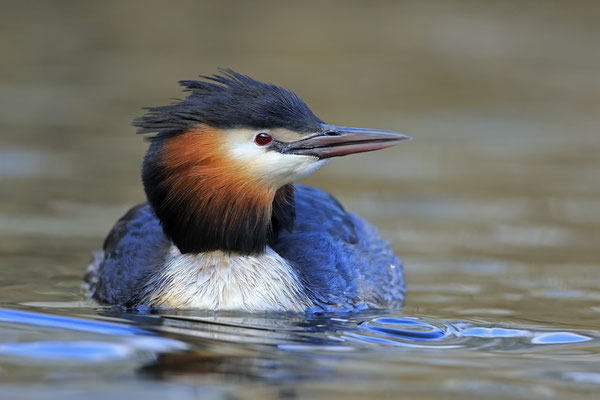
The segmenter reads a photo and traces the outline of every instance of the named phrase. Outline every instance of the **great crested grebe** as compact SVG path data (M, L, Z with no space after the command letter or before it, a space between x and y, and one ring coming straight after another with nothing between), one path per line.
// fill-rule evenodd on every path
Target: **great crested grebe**
M187 80L179 82L189 93L188 97L170 105L148 108L146 114L133 121L139 133L153 133L143 165L142 178L148 201L131 209L116 223L88 268L85 281L94 299L101 303L136 308L164 308L261 311L296 311L343 310L370 307L400 307L404 296L402 263L368 222L345 210L335 198L321 190L292 183L313 173L332 157L387 148L411 137L386 131L335 126L324 123L292 92L229 70L222 70L220 75L206 76L200 81Z

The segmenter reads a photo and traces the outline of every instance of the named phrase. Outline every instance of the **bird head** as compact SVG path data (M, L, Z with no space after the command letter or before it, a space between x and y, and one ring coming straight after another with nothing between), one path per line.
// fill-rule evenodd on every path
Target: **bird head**
M292 182L312 174L332 157L386 148L411 138L406 135L386 131L335 126L327 124L314 115L305 103L291 91L273 85L260 82L231 70L223 70L221 75L205 76L199 81L180 81L190 95L170 105L147 108L146 114L133 121L139 133L154 133L149 150L145 158L142 176L147 197L166 234L183 253L218 250L248 254L262 252L270 241L275 239L280 229L291 229L295 218Z

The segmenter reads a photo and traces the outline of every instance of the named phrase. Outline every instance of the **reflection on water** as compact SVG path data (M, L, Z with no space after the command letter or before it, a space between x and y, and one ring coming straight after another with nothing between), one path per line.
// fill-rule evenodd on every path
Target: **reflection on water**
M405 3L327 2L318 6L295 3L178 2L178 6L149 2L115 2L13 3L5 5L0 16L0 305L0 398L131 398L131 392L142 398L437 398L596 398L600 385L600 184L600 152L599 5L593 2L439 1ZM138 169L146 146L129 125L142 106L162 105L171 97L181 97L175 81L211 73L223 65L298 91L320 118L331 123L402 131L415 137L412 142L384 151L335 160L304 182L332 191L347 208L373 221L406 263L407 299L403 310L323 315L176 312L132 313L99 307L83 297L79 287L87 261L122 212L143 199Z
M101 311L94 319L44 314L13 310L0 310L1 338L0 355L5 365L23 365L43 371L44 366L61 365L69 375L69 369L124 363L130 364L129 379L152 379L189 384L199 379L221 385L228 390L242 389L245 384L260 384L295 385L299 397L311 392L304 384L321 385L340 394L348 393L340 381L354 386L356 382L385 379L396 373L404 376L411 369L424 376L442 366L449 368L478 368L479 382L483 378L492 381L499 370L530 380L552 385L557 376L564 380L598 383L598 360L590 359L600 348L600 334L591 331L567 330L558 331L548 328L504 325L464 320L447 320L388 312L368 312L327 315L263 314L188 312L132 313L110 310ZM35 335L14 342L7 339L21 331L36 331ZM509 392L524 390L514 383L502 383L501 387ZM444 383L457 390L458 382L451 379ZM463 382L461 390L469 390L473 382ZM554 364L556 357L564 358L564 363ZM570 364L576 367L577 371L563 369Z

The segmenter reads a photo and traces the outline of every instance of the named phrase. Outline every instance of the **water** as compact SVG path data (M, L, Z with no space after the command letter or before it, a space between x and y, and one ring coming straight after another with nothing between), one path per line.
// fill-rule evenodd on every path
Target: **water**
M590 2L498 2L443 1L411 4L328 3L324 5L182 3L177 8L156 3L5 3L0 20L0 266L0 398L157 398L472 398L596 398L600 387L600 187L599 183L600 69L598 6ZM138 171L145 146L128 125L141 106L161 104L180 95L174 82L214 71L224 65L296 90L322 119L332 123L404 131L416 139L392 149L335 160L304 182L333 192L347 208L373 221L405 262L408 295L404 309L321 315L178 312L135 313L101 307L88 301L79 287L86 263L116 219L143 198Z
M18 372L7 375L12 382L5 387L13 395L42 396L54 387L57 380L72 383L58 393L67 398L78 398L82 388L94 387L94 392L105 396L117 388L124 391L147 386L143 394L152 398L176 393L192 397L205 391L219 398L264 396L276 398L387 396L400 393L415 395L471 396L532 398L561 397L569 393L592 391L600 382L597 356L599 336L597 331L578 329L561 330L523 322L519 324L493 323L466 319L456 320L395 312L370 312L332 315L257 314L191 312L146 314L101 310L93 317L73 317L4 310L0 312L3 343L0 347L3 363L14 369L27 368L26 376ZM21 387L32 376L40 384L36 387Z

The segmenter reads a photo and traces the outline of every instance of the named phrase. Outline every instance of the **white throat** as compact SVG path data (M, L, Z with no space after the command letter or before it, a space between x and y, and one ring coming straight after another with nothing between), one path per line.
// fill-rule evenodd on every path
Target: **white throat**
M162 268L151 278L144 295L148 306L157 307L215 310L276 311L303 311L313 304L305 293L299 278L289 263L268 246L264 254L247 256L216 251L194 254L182 254L173 244Z

